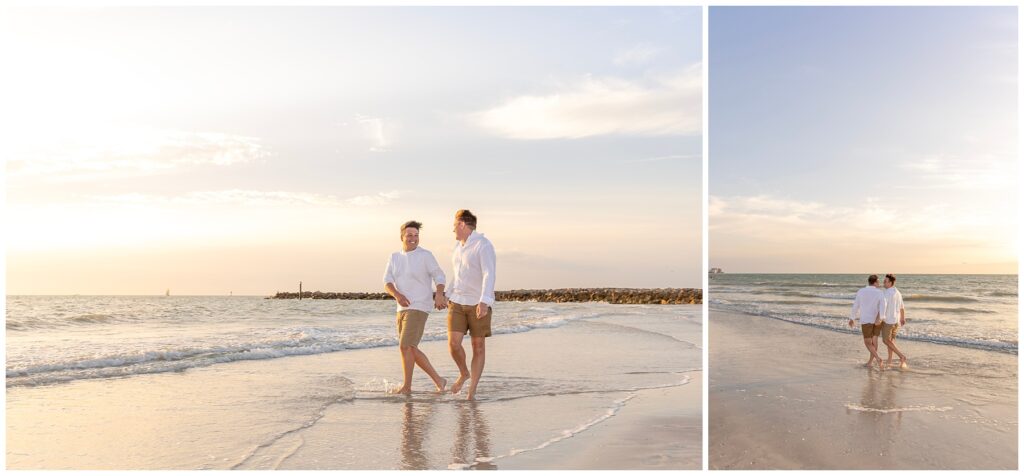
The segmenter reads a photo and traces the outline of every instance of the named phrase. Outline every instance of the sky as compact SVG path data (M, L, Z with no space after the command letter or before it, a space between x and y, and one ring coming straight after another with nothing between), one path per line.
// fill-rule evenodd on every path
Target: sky
M730 272L789 273L1017 273L1017 11L1011 7L774 7L711 7L709 15L709 265Z
M495 244L498 265L497 290L572 287L699 287L701 282L701 185L702 113L701 10L695 7L608 8L186 7L7 9L0 17L0 51L7 65L0 81L0 125L11 134L4 140L6 280L7 294L118 294L265 295L298 289L332 291L379 291L388 255L400 249L399 224L412 219L422 221L421 246L432 251L450 277L454 211L467 207L479 217L478 229Z

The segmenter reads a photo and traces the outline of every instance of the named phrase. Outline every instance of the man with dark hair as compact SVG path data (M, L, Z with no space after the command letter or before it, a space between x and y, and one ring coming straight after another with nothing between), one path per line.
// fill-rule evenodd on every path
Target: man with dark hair
M884 289L883 293L885 304L884 320L881 329L881 337L888 350L888 358L886 362L886 368L891 366L894 351L899 356L900 360L899 368L904 369L908 367L906 357L895 344L895 339L899 328L905 324L905 310L902 296L899 290L895 287L896 277L892 274L885 274Z
M444 298L445 276L431 252L418 246L421 223L414 221L408 221L400 226L400 235L403 246L402 251L393 253L388 262L383 279L386 292L395 298L397 305L397 325L399 337L399 345L403 368L403 384L401 388L395 389L394 393L410 394L414 364L424 370L433 381L438 392L444 392L447 381L439 376L425 355L417 347L423 335L426 321L432 307L436 309L443 309L447 306ZM431 282L436 285L436 290L432 289Z
M881 317L885 311L885 301L882 291L878 289L878 275L871 275L868 279L868 286L858 290L853 304L849 326L853 329L855 320L859 319L864 343L870 355L866 366L870 368L873 361L877 359L879 368L883 370L883 362L877 353L877 339L881 330Z
M483 371L485 359L485 338L491 336L492 307L495 300L494 290L495 282L496 258L493 245L483 234L476 232L477 217L468 210L460 210L456 213L453 229L457 243L453 251L453 278L449 291L448 332L450 353L460 370L460 376L452 387L452 394L458 393L466 380L471 380L466 400L473 400ZM471 370L467 366L465 353L461 343L466 332L470 332L473 351Z

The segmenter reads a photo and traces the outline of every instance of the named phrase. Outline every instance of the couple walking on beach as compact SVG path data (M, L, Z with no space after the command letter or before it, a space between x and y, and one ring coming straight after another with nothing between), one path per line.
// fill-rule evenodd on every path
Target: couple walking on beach
M899 290L895 287L896 277L886 273L883 285L884 289L878 288L878 275L868 276L868 286L857 290L848 326L853 327L859 318L864 344L870 355L866 366L870 368L876 359L880 371L891 365L894 352L900 357L899 368L907 368L907 358L896 345L895 339L900 327L906 323L903 299ZM878 339L880 335L888 350L888 360L884 362L878 354Z
M397 300L397 324L403 372L403 385L393 393L410 394L414 364L418 365L433 380L438 392L446 391L447 381L438 374L425 354L418 349L431 308L438 310L448 309L447 322L449 351L461 373L450 389L453 394L459 393L465 382L469 380L466 400L473 400L483 371L485 359L485 338L491 336L492 307L495 300L494 290L496 258L493 245L483 234L476 232L477 217L468 210L458 210L455 215L453 230L457 242L452 253L453 276L451 286L446 290L445 275L431 252L418 246L421 223L412 220L402 224L400 230L403 249L391 255L384 274L385 291ZM466 355L462 344L466 332L470 333L473 352L470 367L466 362Z

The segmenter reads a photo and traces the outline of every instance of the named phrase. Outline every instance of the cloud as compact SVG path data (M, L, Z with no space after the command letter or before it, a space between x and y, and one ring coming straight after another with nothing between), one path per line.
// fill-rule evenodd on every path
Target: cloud
M374 152L384 152L389 150L390 144L385 135L385 122L382 118L368 117L361 117L356 120L362 128L363 132L370 143L369 151Z
M563 85L557 91L542 95L524 95L512 98L493 108L470 115L472 120L479 126L497 136L518 140L573 139L609 134L647 136L700 134L702 127L702 79L701 66L697 64L674 74L633 81L616 78L596 78L588 76L572 84Z
M98 196L88 197L98 201L131 205L174 205L197 206L228 205L257 206L292 206L299 205L321 207L378 206L387 204L401 197L405 193L398 191L381 192L377 194L342 198L330 194L278 191L264 191L232 189L216 191L196 191L177 196L150 195L137 193L106 196Z
M77 130L17 138L9 145L7 171L10 178L39 177L59 181L83 181L157 174L184 167L205 166L229 166L256 161L270 155L257 138L209 132L189 132L142 127L124 127L98 126L81 128Z
M618 51L613 59L613 63L618 66L644 65L649 63L660 53L660 49L650 45L640 44L627 49Z
M748 267L755 259L761 263L774 263L769 268L780 271L833 269L836 273L851 270L867 264L933 265L943 260L1007 258L1001 255L1012 246L1012 231L1003 226L1007 218L995 210L981 210L963 203L926 205L918 207L894 206L882 200L869 200L853 205L828 205L819 202L795 200L766 195L726 197L711 195L709 199L709 242L713 261L720 265L731 262L733 267L746 266L736 261L744 256Z
M918 189L922 188L970 190L982 191L1011 188L1015 185L1016 171L1016 162L1013 156L1009 155L976 153L969 158L952 155L931 155L902 163L901 167L915 175L900 188Z
M671 160L692 159L702 159L702 154L674 154L676 155L671 155L625 160L621 163L635 163L658 162Z

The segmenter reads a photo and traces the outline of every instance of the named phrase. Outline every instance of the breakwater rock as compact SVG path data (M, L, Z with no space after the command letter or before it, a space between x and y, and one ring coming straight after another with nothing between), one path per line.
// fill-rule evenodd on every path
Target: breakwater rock
M702 304L702 290L687 288L662 288L650 289L628 288L565 288L561 289L496 291L495 296L498 301L574 302L587 302L600 301L616 304ZM384 293L306 291L302 293L302 299L387 300L394 299L389 295ZM271 299L297 299L300 294L296 292L277 292Z

